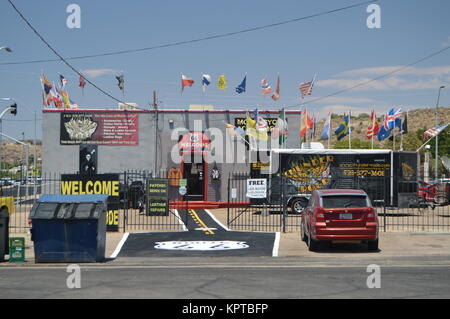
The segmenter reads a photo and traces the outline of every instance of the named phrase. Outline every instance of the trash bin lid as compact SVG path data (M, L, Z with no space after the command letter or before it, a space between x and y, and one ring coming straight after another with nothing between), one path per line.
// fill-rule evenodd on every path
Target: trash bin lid
M108 195L55 195L47 194L41 196L39 200L33 205L29 215L29 219L99 219L101 211L106 209Z

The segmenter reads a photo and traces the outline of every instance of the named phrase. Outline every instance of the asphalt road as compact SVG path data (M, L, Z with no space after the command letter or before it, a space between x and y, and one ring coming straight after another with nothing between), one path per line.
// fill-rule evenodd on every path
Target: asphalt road
M215 298L238 299L242 298L259 299L300 298L450 298L450 263L448 257L433 260L428 258L378 260L374 259L336 262L303 260L284 258L208 258L196 259L172 258L170 263L166 260L153 260L145 265L141 260L131 259L127 262L118 263L114 261L106 264L81 265L80 288L68 289L66 282L69 274L65 265L36 265L32 267L16 267L1 265L0 270L0 298L149 298L202 299ZM373 263L379 264L381 273L380 278L380 288L367 288L367 277L373 274L367 272L367 266Z

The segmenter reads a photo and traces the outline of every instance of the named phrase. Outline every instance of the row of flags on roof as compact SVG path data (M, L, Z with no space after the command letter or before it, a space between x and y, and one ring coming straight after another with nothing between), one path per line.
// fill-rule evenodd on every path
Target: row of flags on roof
M402 135L408 133L408 114L400 109L393 108L384 114L381 122L379 122L374 110L371 112L370 123L366 132L366 138L373 141L376 137L380 142L391 136ZM232 136L238 137L244 140L246 135L257 140L265 141L269 140L269 128L267 122L259 113L257 108L253 111L246 111L246 125L245 130L228 123L224 123L228 133ZM300 140L313 139L316 137L316 125L317 121L314 115L310 116L306 107L301 111L299 136ZM271 139L279 139L279 145L283 145L288 135L288 123L286 119L285 110L281 109L275 125L270 135ZM344 113L342 121L334 131L334 134L339 142L347 136L351 136L351 111ZM331 113L329 113L323 126L319 140L330 140L332 131L331 117ZM436 136L450 124L450 123L437 126L426 131L423 136L424 139L430 138Z
M41 81L42 95L42 102L44 106L50 106L53 104L55 108L62 109L79 109L78 105L70 99L69 95L66 88L68 81L63 75L59 74L59 85L55 85L55 83L48 80L44 73L42 73L40 81ZM79 87L83 89L86 84L85 79L80 75Z
M281 94L280 93L280 77L278 75L274 91L271 85L266 78L261 79L260 86L262 95L270 95L273 100L276 101L280 98ZM302 100L306 96L310 96L315 82L316 76L315 74L312 81L307 82L303 82L299 84L299 88ZM192 87L196 81L194 79L183 74L181 74L181 92L184 92L185 87ZM201 84L203 93L205 93L208 86L210 86L213 81L211 75L207 74L201 74ZM241 94L246 92L247 82L247 75L245 75L243 79L235 88L235 93ZM220 75L217 80L217 88L221 90L226 90L228 87L228 82L225 75Z

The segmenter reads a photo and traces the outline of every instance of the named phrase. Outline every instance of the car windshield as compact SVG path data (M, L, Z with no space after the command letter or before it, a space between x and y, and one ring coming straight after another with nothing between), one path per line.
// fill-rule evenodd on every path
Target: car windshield
M322 207L325 208L361 208L368 207L368 201L366 195L335 195L331 196L322 196Z

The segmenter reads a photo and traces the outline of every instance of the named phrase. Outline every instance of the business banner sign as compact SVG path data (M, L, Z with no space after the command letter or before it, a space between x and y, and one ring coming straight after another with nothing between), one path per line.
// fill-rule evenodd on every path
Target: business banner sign
M246 118L235 118L234 121L234 125L244 130L245 132L246 126L246 122L247 122ZM269 131L270 132L275 128L278 118L269 118L263 117L263 119L267 122Z
M247 179L247 191L246 196L247 198L256 199L262 199L267 197L267 179Z
M147 216L167 216L169 212L169 196L168 198L169 190L169 186L168 179L154 179L152 178L148 180L147 188L148 192L147 200L148 198L147 207Z
M107 214L106 218L107 224L107 231L112 232L119 232L119 208L120 204L119 197L119 187L120 185L119 174L104 174L90 175L68 174L63 174L61 177L61 195L75 195L100 194L109 195L107 202Z
M138 114L125 112L121 113L111 112L65 112L61 113L60 128L60 145L67 145L90 144L100 145L123 146L134 146L138 145Z

